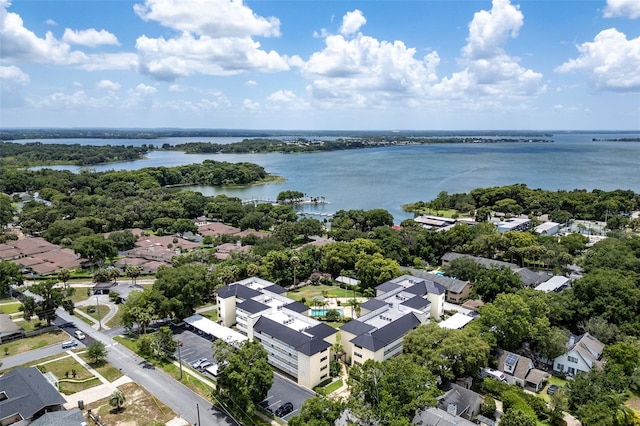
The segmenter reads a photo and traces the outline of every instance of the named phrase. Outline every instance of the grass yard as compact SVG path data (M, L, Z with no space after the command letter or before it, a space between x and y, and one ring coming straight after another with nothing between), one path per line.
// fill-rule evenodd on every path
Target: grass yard
M319 285L318 286L310 285L298 289L287 292L286 296L299 302L303 298L305 298L307 302L313 302L313 297L322 296L330 298L354 298L354 290L348 289L348 291L337 286ZM355 290L355 297L362 297L362 294ZM327 292L324 295L323 292Z
M88 389L100 384L96 376L94 376L72 357L66 358L44 363L37 364L41 370L53 373L59 380L59 389L61 393L69 395L84 390ZM76 377L72 377L74 369L76 373Z
M150 394L142 387L134 383L128 383L118 388L125 394L125 403L121 410L117 413L109 404L109 398L105 398L92 403L88 405L94 413L99 415L103 423L111 425L126 425L149 426L163 425L178 415Z
M120 309L120 305L116 305L117 307L117 311L116 313L105 325L109 327L110 328L118 327L118 326L122 325L122 310Z
M329 394L335 391L341 387L343 386L343 381L342 379L338 379L338 380L331 383L324 388L327 393L328 394Z
M211 310L202 312L199 314L209 319L214 322L218 320L218 314L217 309L213 309Z
M102 305L95 306L92 305L88 306L84 306L75 308L82 311L93 318L97 321L104 317L108 314L110 310L108 306Z
M541 392L537 395L546 401L544 402L549 402L551 397L547 394L547 390L550 385L556 385L560 387L565 387L568 381L555 376L551 376L548 380L546 386L540 391Z
M104 361L96 364L92 364L87 356L87 352L82 352L78 354L83 360L93 368L108 381L112 382L123 376L122 372L111 365L108 362Z
M59 330L54 331L45 333L39 335L10 342L0 345L0 359L5 356L11 356L59 343L69 339L67 334Z
M16 301L8 303L1 303L0 306L0 311L8 315L20 312L19 307L20 309L21 303L22 302Z

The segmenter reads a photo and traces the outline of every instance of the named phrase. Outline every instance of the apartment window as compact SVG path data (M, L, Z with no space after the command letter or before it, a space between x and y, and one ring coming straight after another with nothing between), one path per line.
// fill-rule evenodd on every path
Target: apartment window
M362 358L362 354L357 352L354 352L354 356L357 357Z
M320 362L322 362L326 361L328 357L326 356L322 358L321 358Z
M357 345L353 345L358 349L362 349L362 347Z
M327 378L327 376L329 375L325 374L321 376L321 380Z
M570 356L567 357L567 358L569 362L576 363L578 363L578 359L574 357Z
M572 367L568 367L568 369L567 369L569 374L573 376L574 375L576 374L576 370Z
M322 371L328 368L328 366L326 365L322 367L321 367L320 371Z

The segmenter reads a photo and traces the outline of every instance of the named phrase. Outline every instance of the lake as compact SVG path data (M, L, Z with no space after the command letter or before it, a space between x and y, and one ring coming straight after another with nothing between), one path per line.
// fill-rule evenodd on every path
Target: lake
M252 186L247 188L192 187L206 195L226 194L244 199L275 199L281 190L297 190L314 197L324 197L329 204L314 206L300 206L303 211L333 213L341 209L364 209L383 208L393 214L396 222L412 216L402 211L401 206L407 203L432 200L441 191L452 193L467 192L475 188L523 183L530 187L549 190L596 189L608 190L627 189L640 193L640 142L604 142L591 139L634 138L640 134L569 133L553 135L553 143L437 144L387 147L317 153L291 154L188 154L177 152L151 151L146 159L91 167L95 171L116 170L133 170L145 167L174 166L201 162L207 159L232 162L251 162L263 166L269 173L279 175L287 180L282 183ZM168 138L144 141L109 139L99 139L99 144L121 145L152 143L156 145L182 143L194 138ZM88 140L58 140L49 142L98 144ZM56 169L80 170L73 166L57 166ZM219 142L214 138L196 138L213 142ZM218 143L229 143L231 138L224 138Z

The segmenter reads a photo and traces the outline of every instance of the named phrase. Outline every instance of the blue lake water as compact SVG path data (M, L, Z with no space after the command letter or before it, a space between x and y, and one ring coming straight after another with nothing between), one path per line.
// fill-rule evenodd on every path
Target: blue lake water
M95 171L116 170L133 170L145 167L172 166L201 162L207 159L232 162L251 162L261 165L270 173L282 176L287 180L283 183L251 186L247 188L193 187L206 195L225 194L246 199L275 199L279 191L296 190L315 197L324 197L329 204L301 207L304 211L332 213L341 209L362 209L383 208L392 213L397 223L411 216L400 209L403 204L435 198L439 192L466 192L474 188L524 183L530 187L549 190L596 189L608 190L627 189L640 193L640 142L604 142L591 139L640 137L640 134L581 134L554 134L552 143L439 144L388 147L318 153L294 154L186 154L178 152L152 151L146 159L91 167ZM135 143L172 144L185 142L194 138L168 138ZM129 141L101 139L99 144L124 145L134 144ZM78 167L60 166L54 168L78 171ZM67 143L86 143L69 139ZM223 138L225 143L234 142L229 138ZM215 142L217 138L200 138Z

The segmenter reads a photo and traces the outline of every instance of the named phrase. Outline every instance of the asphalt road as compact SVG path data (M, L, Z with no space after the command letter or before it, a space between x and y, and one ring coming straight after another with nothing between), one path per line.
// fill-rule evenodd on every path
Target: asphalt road
M161 371L157 370L151 365L126 348L116 342L110 337L101 332L97 331L81 321L75 321L75 326L89 336L105 344L108 350L107 359L112 365L120 370L134 381L144 387L158 399L177 413L189 423L200 426L234 426L238 425L231 418L214 408L211 403ZM62 321L74 322L74 318L62 309L58 309L57 314Z

